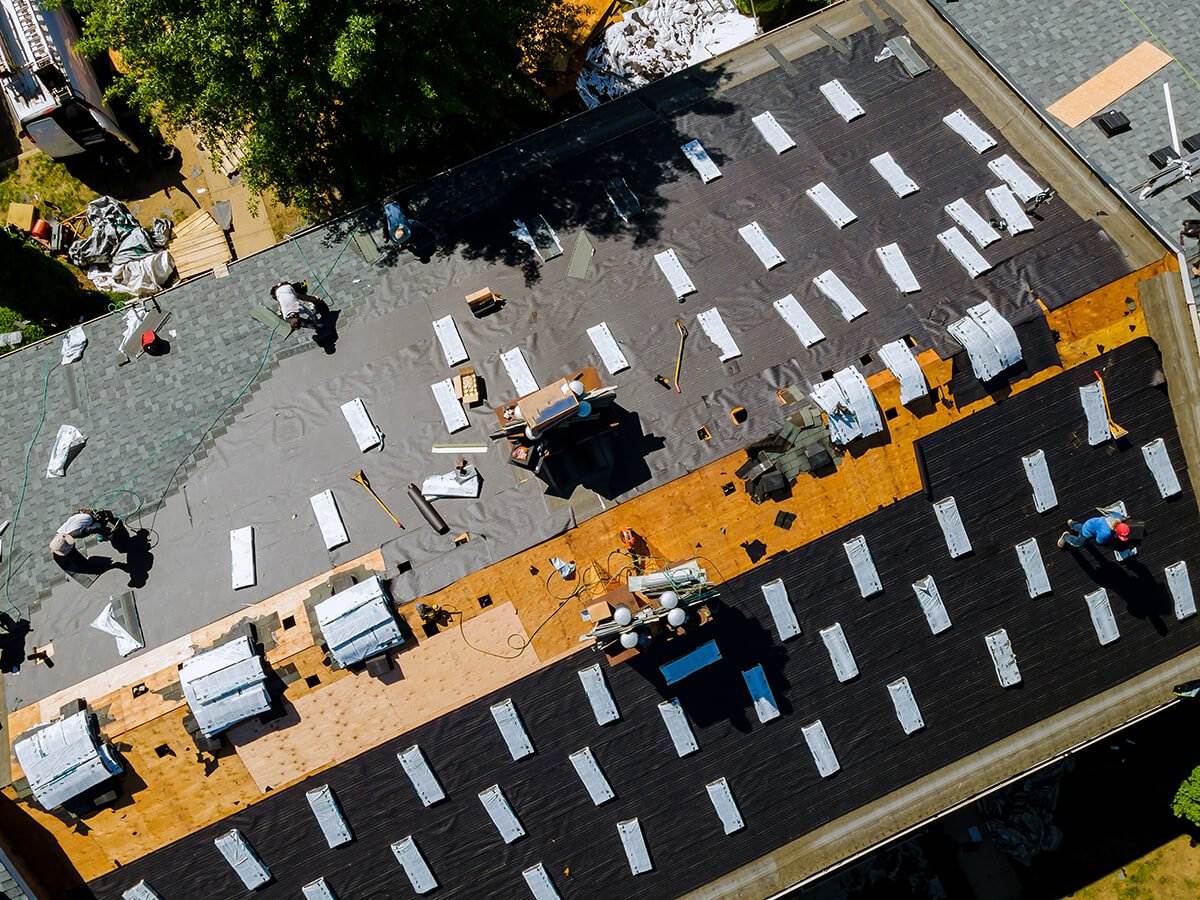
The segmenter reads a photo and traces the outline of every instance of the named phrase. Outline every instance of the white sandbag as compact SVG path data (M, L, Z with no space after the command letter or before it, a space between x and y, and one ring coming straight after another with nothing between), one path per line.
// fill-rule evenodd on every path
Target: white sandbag
M80 430L74 426L65 424L59 430L51 454L46 473L46 478L64 477L69 463L79 449L83 447L87 440Z
M87 338L81 325L78 325L68 331L61 345L61 365L68 365L81 359L87 344Z

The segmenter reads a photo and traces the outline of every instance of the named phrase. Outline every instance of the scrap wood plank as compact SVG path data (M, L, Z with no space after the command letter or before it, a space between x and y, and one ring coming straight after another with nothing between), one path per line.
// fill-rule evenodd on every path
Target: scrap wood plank
M207 210L199 210L182 222L174 231L168 246L180 280L209 271L216 266L230 262L233 256L228 237L217 222Z
M1067 127L1074 128L1105 109L1171 62L1174 57L1152 44L1144 41L1132 50L1049 106L1047 111L1063 122Z

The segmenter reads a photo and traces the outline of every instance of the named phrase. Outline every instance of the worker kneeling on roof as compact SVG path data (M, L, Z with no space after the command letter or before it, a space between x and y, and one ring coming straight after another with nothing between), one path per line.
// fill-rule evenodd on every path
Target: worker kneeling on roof
M1132 529L1124 517L1110 511L1106 514L1092 517L1081 523L1071 519L1067 520L1068 531L1063 533L1056 544L1061 549L1070 548L1083 548L1090 543L1103 547L1109 547L1129 544Z
M50 552L56 561L69 567L71 563L81 562L83 558L75 546L76 541L93 534L100 534L103 540L120 540L129 535L124 525L110 510L83 508L72 515L58 528L49 545Z
M293 331L305 326L317 329L329 311L328 305L323 300L308 295L304 283L281 282L271 287L271 293L279 308L279 314L290 326Z

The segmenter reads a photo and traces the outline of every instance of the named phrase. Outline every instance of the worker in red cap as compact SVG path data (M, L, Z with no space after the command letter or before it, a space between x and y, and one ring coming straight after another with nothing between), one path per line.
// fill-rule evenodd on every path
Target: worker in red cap
M1107 515L1094 516L1081 523L1069 518L1067 522L1069 531L1063 533L1056 545L1061 549L1070 548L1083 548L1090 542L1100 546L1107 547L1129 543L1132 528L1121 516L1109 511Z

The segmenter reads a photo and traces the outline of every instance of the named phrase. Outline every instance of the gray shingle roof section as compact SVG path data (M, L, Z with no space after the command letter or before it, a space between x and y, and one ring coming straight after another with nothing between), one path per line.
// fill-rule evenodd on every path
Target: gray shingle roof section
M1112 104L1128 116L1133 129L1109 140L1091 120L1065 131L1095 166L1105 171L1117 183L1127 190L1156 171L1147 154L1170 144L1170 132L1163 96L1163 82L1170 82L1180 139L1200 132L1200 28L1180 0L1074 0L1069 4L1049 4L1036 0L955 0L930 0L1022 88L1033 101L1045 108L1146 40L1173 54L1176 60ZM1200 184L1186 181L1140 204L1169 235L1178 235L1181 220L1200 216L1183 198L1200 188Z

